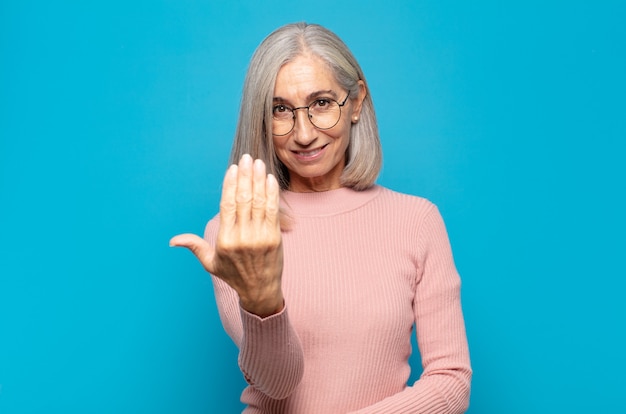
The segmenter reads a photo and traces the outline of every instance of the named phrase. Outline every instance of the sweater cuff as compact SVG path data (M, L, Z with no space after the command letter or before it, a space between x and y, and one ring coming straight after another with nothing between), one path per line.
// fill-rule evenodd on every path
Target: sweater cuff
M246 380L250 385L272 398L281 400L291 394L302 378L304 366L304 359L299 339L290 323L286 306L279 313L263 318L248 312L240 307L243 330L243 339L239 356L239 364Z
M244 325L244 327L249 320L250 323L263 322L272 319L274 319L280 316L286 316L286 304L278 313L265 317L261 317L249 312L239 305L241 316Z
M294 346L300 347L299 341L291 325L286 305L281 311L277 313L264 318L249 312L240 307L241 316L244 338L241 349L240 357L254 358L260 354L264 354L267 358L267 353L272 354L269 350L288 349Z

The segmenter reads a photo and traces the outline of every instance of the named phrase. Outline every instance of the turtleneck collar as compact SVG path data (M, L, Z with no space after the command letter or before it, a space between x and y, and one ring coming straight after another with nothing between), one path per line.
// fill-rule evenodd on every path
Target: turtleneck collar
M358 208L367 203L378 195L383 187L375 185L364 191L356 191L350 188L343 187L338 189L321 192L310 192L302 193L283 190L281 194L281 205L287 214L295 217L300 216L329 216L344 213Z

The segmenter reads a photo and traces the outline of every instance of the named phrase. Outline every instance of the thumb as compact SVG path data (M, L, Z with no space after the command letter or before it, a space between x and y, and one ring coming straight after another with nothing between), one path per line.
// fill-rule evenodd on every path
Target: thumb
M172 238L169 243L170 247L184 247L188 249L193 253L208 272L213 273L213 268L214 248L202 238L193 234L180 234Z

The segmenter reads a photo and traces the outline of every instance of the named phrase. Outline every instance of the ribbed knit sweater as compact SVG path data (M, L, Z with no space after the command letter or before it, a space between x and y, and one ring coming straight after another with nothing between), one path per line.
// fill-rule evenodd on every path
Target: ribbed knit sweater
M349 413L463 413L468 405L471 373L468 348L460 301L460 280L455 267L445 227L437 208L425 199L398 193L375 185L368 190L359 192L346 188L317 193L296 193L284 191L281 198L282 207L292 220L291 229L283 231L284 265L282 279L285 307L281 312L266 318L260 318L240 308L237 294L220 279L213 277L216 299L224 328L240 349L239 365L249 385L242 393L242 402L248 405L243 413L281 413L314 414ZM407 384L410 373L411 338L414 324L424 372L415 384ZM216 217L208 223L205 236L211 243L215 242L220 219Z

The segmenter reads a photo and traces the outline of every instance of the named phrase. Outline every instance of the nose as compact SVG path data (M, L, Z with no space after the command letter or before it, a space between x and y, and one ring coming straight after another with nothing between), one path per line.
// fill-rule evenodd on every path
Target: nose
M314 142L317 136L316 129L309 119L308 109L306 108L297 108L294 113L295 118L294 121L293 136L296 143L302 146L307 146Z

